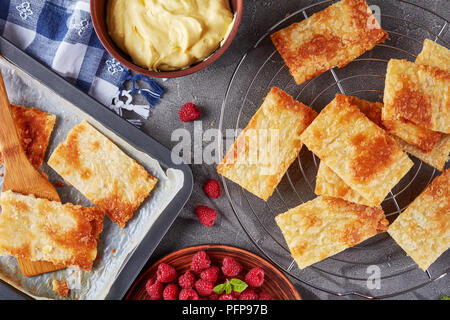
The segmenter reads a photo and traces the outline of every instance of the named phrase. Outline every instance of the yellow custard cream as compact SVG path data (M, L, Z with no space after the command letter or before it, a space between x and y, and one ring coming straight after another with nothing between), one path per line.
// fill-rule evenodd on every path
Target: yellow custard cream
M233 14L230 9L229 0L109 0L107 10L107 24L110 35L116 44L131 57L135 64L157 71L167 71L181 69L206 58L218 47L227 34L233 19Z

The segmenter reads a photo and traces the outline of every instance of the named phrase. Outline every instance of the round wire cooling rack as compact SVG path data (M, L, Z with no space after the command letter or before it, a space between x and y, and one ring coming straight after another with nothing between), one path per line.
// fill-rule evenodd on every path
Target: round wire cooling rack
M422 48L423 40L427 37L449 48L449 41L446 37L449 21L431 10L413 3L401 0L375 1L380 13L381 24L389 35L389 39L341 69L334 68L300 85L295 83L286 66L272 44L269 35L280 29L305 18L331 4L334 0L325 0L303 7L274 24L240 60L229 83L222 107L219 126L226 138L236 138L240 129L244 128L259 107L271 87L276 86L286 91L298 100L319 111L331 101L337 93L352 95L371 101L382 101L387 62L392 58L413 60ZM288 170L272 196L266 203L239 186L222 178L225 192L240 224L251 240L269 260L298 281L321 291L338 296L357 296L369 299L388 298L415 290L438 280L449 281L450 249L446 252L424 273L386 233L380 234L360 244L302 270L297 267L274 219L276 215L316 197L314 193L315 178L320 160L303 147L300 154ZM439 172L415 158L411 157L415 164L408 174L393 189L382 204L385 214L391 222L419 195ZM412 8L412 12L406 17L397 17L391 13L400 13ZM221 159L226 147L221 140L219 151ZM373 275L379 278L380 282L374 281Z

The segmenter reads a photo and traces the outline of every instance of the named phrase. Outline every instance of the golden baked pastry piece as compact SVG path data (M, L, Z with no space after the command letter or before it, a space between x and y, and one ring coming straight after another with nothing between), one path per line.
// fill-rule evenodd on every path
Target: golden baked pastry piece
M318 195L324 195L341 198L345 200L370 206L372 204L352 189L335 173L322 161L319 166L316 181L315 193ZM407 143L399 138L395 137L394 138L398 144L404 151L409 153L439 170L443 172L450 150L450 135L443 134L443 136L431 151L427 153L414 146ZM348 96L352 104L356 105L369 119L379 126L385 129L391 134L392 132L384 126L384 122L381 118L383 104L378 102L370 102L356 97Z
M415 61L416 64L427 65L441 69L450 72L450 50L444 47L429 39L425 39L422 50L417 57Z
M275 219L283 234L292 256L300 269L302 269L355 245L379 233L386 231L388 223L381 208L368 207L332 197L321 196L277 216Z
M432 151L445 134L421 127L415 124L410 121L401 118L396 120L384 120L383 123L384 127L392 134L400 138L409 144L414 146L425 153Z
M97 206L103 209L111 220L123 228L132 217L135 211L148 196L157 183L157 179L150 174L139 164L128 156L106 137L85 121L84 121L69 132L67 139L57 147L50 157L48 164L66 181L78 190L89 200Z
M98 237L103 228L104 211L99 208L89 208L36 198L32 195L27 196L10 191L6 191L1 194L0 202L2 209L0 217L0 255L9 255L19 258L23 258L33 261L43 260L69 267L76 267L86 270L90 270L97 255L97 249Z
M315 193L318 195L330 196L346 200L352 202L360 204L369 206L373 206L373 204L351 188L335 173L322 161L320 163L316 179Z
M378 206L389 192L412 167L413 163L389 134L364 115L353 102L353 98L338 94L333 101L327 106L301 135L301 141L314 153L349 186L367 200L373 206Z
M312 109L297 101L279 88L273 87L265 99L262 105L252 118L247 126L239 135L235 142L230 148L222 161L217 168L218 173L231 180L265 201L270 197L288 168L297 156L302 146L300 135L318 114Z
M406 120L390 121L382 120L382 114L383 104L378 102L371 102L355 97L349 96L351 103L357 106L369 119L392 135L396 141L405 152L409 153L433 167L441 171L443 171L450 152L450 135L437 132L422 128L410 122L403 122ZM433 134L438 134L440 138L432 144L433 146L430 151L424 151L413 143L411 144L395 136L399 133L399 129L417 141L422 141L426 143L427 135L421 136L420 134L423 130L431 132ZM394 122L395 129L390 125Z
M56 116L33 108L26 108L22 106L11 105L11 111L13 118L22 147L28 159L33 166L38 169L42 166L47 148L54 125L56 120ZM3 163L1 152L0 153L0 167Z
M330 69L335 66L342 67L372 48L378 43L383 42L387 37L387 33L383 30L374 17L365 0L342 0L334 4L304 20L294 24L271 35L272 41L288 67L297 84L300 84Z
M403 118L396 120L391 120L385 119L384 123L385 127L389 129L390 133L400 138L409 144L417 147L419 153L425 153L436 152L435 147L438 143L443 138L441 133L419 126ZM426 65L444 70L450 73L450 50L428 39L425 39L422 51L417 57L415 63L419 65ZM415 148L411 148L414 152Z
M450 73L444 70L427 65L420 65L404 60L391 59L388 64L385 85L383 115L383 120L396 120L405 119L410 121L421 127L431 130L446 133L450 133Z
M430 152L425 152L414 146L409 144L398 138L394 137L397 142L401 147L404 151L412 155L440 171L444 171L445 165L449 158L450 148L450 134L443 134L442 138L438 142Z
M448 168L428 186L391 225L387 231L402 248L418 265L422 270L427 270L432 263L443 253L450 248L450 171Z

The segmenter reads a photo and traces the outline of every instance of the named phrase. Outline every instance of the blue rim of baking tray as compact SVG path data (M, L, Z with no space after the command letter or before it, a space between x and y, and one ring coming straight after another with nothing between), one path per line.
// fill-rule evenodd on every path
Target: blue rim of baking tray
M31 57L4 38L0 36L0 55L43 84L62 97L93 117L108 129L127 141L130 145L156 159L164 170L171 168L181 170L184 175L184 184L174 198L156 220L130 258L111 287L106 299L111 300L122 299L170 227L189 198L193 188L193 177L191 169L179 159L181 164L177 165L172 160L171 151L142 131L110 110L99 102L68 82L63 78ZM25 299L30 298L4 282L0 282L0 299Z

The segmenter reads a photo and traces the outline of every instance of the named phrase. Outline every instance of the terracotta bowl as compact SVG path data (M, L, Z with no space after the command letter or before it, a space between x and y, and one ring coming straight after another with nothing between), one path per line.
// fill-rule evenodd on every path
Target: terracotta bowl
M130 300L149 300L149 297L145 289L145 285L148 280L156 277L157 266L161 263L168 263L174 267L179 275L190 269L190 264L194 254L201 250L206 251L213 264L220 267L224 257L233 257L239 261L243 265L244 269L238 277L242 279L249 270L255 267L262 267L265 273L265 280L260 290L264 291L269 294L276 300L301 300L301 297L294 286L285 275L266 260L248 251L234 247L222 245L202 245L200 246L188 247L172 253L159 260L143 273L133 285L125 299ZM225 279L219 279L217 283L222 283Z
M160 71L162 72L151 71L134 64L129 56L116 46L112 39L108 34L106 22L106 8L107 0L94 0L90 2L91 10L91 17L95 31L99 39L102 44L112 57L128 68L136 72L150 77L165 78L174 78L189 75L205 68L214 62L228 49L236 34L242 18L243 6L243 0L230 0L231 6L235 14L235 19L233 27L228 37L221 47L214 52L206 59L185 69L173 71Z

